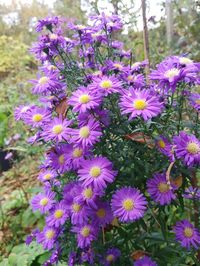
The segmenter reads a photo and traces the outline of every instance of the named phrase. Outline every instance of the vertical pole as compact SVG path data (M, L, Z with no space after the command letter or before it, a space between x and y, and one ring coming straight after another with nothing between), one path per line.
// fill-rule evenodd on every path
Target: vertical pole
M142 8L143 27L143 35L144 49L144 53L145 59L147 59L149 63L148 64L145 69L146 73L146 78L148 82L148 75L150 71L150 67L149 52L149 46L148 31L146 15L146 0L141 0Z
M170 0L166 0L166 25L167 39L167 43L171 51L171 47L173 35L173 14L172 1Z

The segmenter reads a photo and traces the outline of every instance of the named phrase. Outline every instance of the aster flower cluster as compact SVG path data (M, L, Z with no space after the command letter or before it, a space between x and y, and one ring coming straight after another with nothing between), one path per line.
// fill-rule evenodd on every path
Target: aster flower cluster
M102 14L91 16L89 26L71 23L66 26L65 20L57 17L41 19L36 26L36 31L41 32L38 42L33 45L31 52L42 62L37 79L29 81L33 84L32 92L40 97L38 105L21 105L15 109L15 118L24 122L34 134L27 141L32 144L45 145L46 151L37 177L43 185L42 191L31 199L32 211L38 211L45 216L45 225L43 229L34 231L28 241L34 239L52 254L45 265L55 265L59 259L68 261L68 265L86 263L90 265L156 265L160 258L145 242L152 237L150 230L161 230L154 226L160 223L160 216L165 206L176 208L186 199L190 199L192 204L199 200L199 189L192 186L189 173L197 168L200 163L200 143L198 132L199 95L188 88L195 88L199 83L200 65L185 56L171 56L158 65L157 70L152 70L148 79L144 74L144 69L148 64L148 60L132 62L132 52L124 50L123 43L113 39L113 33L123 28L119 16ZM200 242L200 233L188 220L179 221L173 220L174 224L169 224L165 227L175 233L177 242L188 249L198 249ZM145 255L132 262L130 256L131 252L139 247L149 247L147 252L155 256L155 260ZM184 113L187 120L193 111L191 132L187 129L187 125L183 123L183 107L188 110L188 116ZM184 186L175 184L177 174L185 174ZM134 244L134 238L141 234L140 244ZM72 30L71 38L66 36L66 31ZM166 241L166 234L162 240Z

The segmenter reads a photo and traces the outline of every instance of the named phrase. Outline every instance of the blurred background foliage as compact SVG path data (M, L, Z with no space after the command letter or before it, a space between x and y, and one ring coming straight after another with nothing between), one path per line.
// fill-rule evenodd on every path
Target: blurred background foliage
M38 38L34 30L35 22L39 19L52 14L66 17L68 21L72 20L82 24L86 22L89 13L111 10L120 15L124 22L125 28L118 40L125 42L125 49L132 49L135 61L139 61L144 59L143 37L141 19L141 2L132 0L53 0L49 1L29 0L16 0L6 1L0 0L0 7L0 244L0 266L17 265L41 265L48 257L48 253L33 243L29 248L24 243L25 237L36 226L42 227L43 219L38 213L33 214L29 206L29 201L33 194L40 190L40 185L37 179L39 162L42 157L42 151L36 146L27 145L26 140L30 133L22 123L16 123L13 117L13 110L16 106L36 100L30 91L31 86L28 81L36 77L37 69L37 63L28 51L30 44ZM193 60L200 61L200 9L195 0L171 0L171 22L172 32L171 41L167 40L166 18L166 0L149 1L147 3L147 22L149 31L150 57L151 67L153 67L166 56L170 54L180 54L187 53ZM11 158L8 162L4 157L10 153ZM151 11L152 5L155 10L153 16ZM154 16L155 12L159 16Z

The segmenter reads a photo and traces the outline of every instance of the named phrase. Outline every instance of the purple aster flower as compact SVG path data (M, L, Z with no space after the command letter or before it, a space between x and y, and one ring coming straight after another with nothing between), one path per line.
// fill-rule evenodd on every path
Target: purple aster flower
M49 161L49 164L53 169L58 171L58 172L62 174L63 173L68 170L71 169L71 166L69 166L69 161L67 156L68 144L59 144L50 150L49 155L48 153L47 157Z
M66 205L65 205L64 201L60 201L62 202L56 203L55 208L51 210L50 214L46 219L46 221L49 226L55 226L56 228L64 224L69 217L69 215L66 209Z
M82 248L86 248L86 247L90 246L91 242L97 238L98 229L92 225L87 223L80 226L76 226L72 228L72 232L77 233L77 235L78 247Z
M125 58L123 57L130 59L131 57L131 50L128 50L128 51L121 49L123 50L117 51L117 54L119 54L120 58Z
M119 218L120 221L125 222L131 222L136 220L139 219L144 216L144 213L146 209L147 202L145 198L141 192L138 189L130 187L123 187L115 192L115 193L112 197L111 204L112 210L115 217Z
M90 160L86 160L81 166L82 167L79 171L78 169L79 180L84 182L83 183L84 187L91 186L101 191L107 186L107 183L111 183L115 180L114 179L117 174L117 172L112 169L112 164L107 158L103 157L97 157Z
M42 31L44 27L45 27L50 30L52 30L53 25L57 26L59 22L60 21L58 17L47 17L41 20L38 20L38 21L35 27L35 30L38 32Z
M176 156L178 159L182 159L184 163L188 166L192 166L195 164L200 164L200 141L193 135L192 134L190 135L183 131L181 132L180 132L179 136L175 136L173 139L173 142L175 146L175 152Z
M106 69L110 70L114 70L116 73L119 72L123 72L127 69L126 68L122 62L114 62L110 60L106 62Z
M166 173L161 173L163 174L156 173L153 178L147 180L147 190L153 200L161 205L167 205L171 203L171 201L175 199L176 197L174 193L174 188L169 185L166 178Z
M48 249L48 250L52 249L54 245L59 233L58 229L57 229L53 227L45 226L42 232L40 232L36 235L36 239L38 243L42 244L44 249Z
M172 90L174 90L176 86L177 82L178 82L184 78L184 74L183 70L178 67L174 66L174 65L173 61L164 61L158 65L157 70L153 70L150 75L150 78L153 80L158 80L160 83L160 85L166 85L172 88Z
M39 229L36 229L32 231L30 235L27 236L25 241L26 245L30 245L32 242L36 237L39 232L40 232Z
M58 174L57 173L55 170L47 169L48 170L41 171L38 177L39 180L43 182L51 180L55 178L55 176L56 178Z
M25 114L23 119L25 123L31 126L36 127L41 127L45 123L49 122L51 118L51 114L50 111L45 108L40 107L36 106L32 106Z
M4 160L11 160L13 157L13 153L12 152L8 152L4 158L6 159Z
M82 204L86 204L90 207L96 209L97 207L97 199L101 196L102 196L103 193L97 189L92 188L94 187L89 186L87 187L82 188L82 190L81 194L78 195L76 199L78 199L76 200Z
M144 86L145 84L144 76L141 74L130 74L130 72L128 76L127 73L124 77L125 80L127 81L129 85L133 85L136 88L140 88Z
M68 132L70 132L69 126L72 124L72 120L67 121L66 119L62 119L61 117L55 117L57 118L53 118L50 123L45 124L44 128L43 129L43 136L46 141L58 141L58 142L70 140L69 139L70 136Z
M29 235L27 236L25 241L26 245L30 245L32 242L34 238L34 236L33 235Z
M139 259L134 262L134 266L157 266L157 263L153 261L150 257L146 256L143 256L143 257Z
M111 44L112 48L117 49L122 49L123 47L123 42L115 40L114 42L113 40Z
M56 66L49 63L50 62L45 62L40 68L39 66L39 70L40 70L46 74L48 76L52 74L53 73L57 73L58 76L59 74L59 70Z
M56 247L56 249L52 251L50 252L52 252L50 257L49 258L43 265L44 266L46 266L57 265L58 263L61 252L61 249L58 247Z
M67 209L69 212L71 219L71 223L75 225L80 224L84 224L82 223L87 222L89 213L88 212L88 207L85 205L80 203L77 199L78 198L73 198L72 202L70 201L66 201L66 198L65 200L67 208Z
M108 94L115 93L120 92L120 91L122 88L122 82L118 80L118 79L113 76L103 76L101 77L94 77L93 79L93 83L89 85L90 90L93 90L103 94L105 96L110 95Z
M81 258L80 262L82 263L87 262L91 265L94 265L95 254L93 250L90 248L88 250L84 250L81 254Z
M14 116L17 121L23 119L24 119L24 117L28 110L30 110L32 107L32 105L21 105L17 107L16 107L14 112Z
M66 157L68 161L68 164L71 169L76 170L78 169L85 159L84 157L87 155L89 155L89 152L81 147L71 145L70 143L66 148Z
M77 258L77 256L76 252L73 252L73 251L69 253L68 264L68 266L75 266Z
M90 216L92 220L92 224L94 224L96 226L103 226L103 228L106 224L110 224L114 218L112 214L112 212L109 203L107 202L98 201L96 205L97 205L97 208L95 210L91 210L90 215Z
M121 29L123 25L119 16L115 15L108 15L103 12L102 13L98 15L90 16L90 19L95 22L93 26L98 26L99 29L105 29L109 31L110 32Z
M91 29L91 28L85 25L79 24L75 24L71 22L69 23L68 24L69 29L77 31L81 34L85 32L86 32Z
M160 152L167 156L170 160L171 162L175 160L174 156L173 147L173 146L165 136L160 135L156 140L156 145Z
M36 94L45 94L45 95L50 93L53 92L54 94L63 90L64 86L64 84L58 79L57 74L58 73L52 73L51 75L47 76L43 76L41 77L37 80L30 80L31 83L35 84L32 91Z
M134 62L131 66L131 70L132 72L135 71L133 72L141 70L143 68L150 63L148 63L148 60L143 60L145 61L138 62Z
M63 192L64 200L65 200L67 205L70 207L73 202L74 198L76 201L76 197L81 194L82 188L81 183L76 181L71 181L73 182L70 182L64 186Z
M200 232L187 220L180 220L182 221L178 221L174 227L174 230L173 230L176 236L176 240L181 244L181 246L186 248L189 249L192 247L196 248L197 250L200 246Z
M32 136L27 139L27 143L31 144L32 146L36 141L40 140L41 136L41 132L39 131L37 132L36 133L36 134Z
M193 199L199 200L200 198L200 188L196 187L195 188L191 186L187 188L186 188L183 195L184 198L190 199L195 200Z
M55 193L49 191L45 193L40 193L34 196L31 201L32 208L35 212L35 210L39 210L42 213L44 213L48 211L52 208L54 203L55 203Z
M120 105L122 112L122 114L130 114L129 120L133 119L136 117L140 116L145 120L151 119L151 118L156 116L161 113L162 108L163 104L164 103L160 102L159 98L157 95L153 95L150 91L146 90L142 90L136 89L131 88L129 91L131 93L126 93L121 97L119 105Z
M74 92L68 101L68 104L73 106L73 111L76 112L84 113L85 112L88 110L94 109L100 105L102 100L102 98L97 93L93 91L88 88L84 87L80 87L79 89Z
M117 248L111 248L107 250L105 257L103 260L103 264L104 266L108 266L114 263L121 255L121 253L119 249Z
M101 109L97 109L99 108L95 109L93 113L92 114L88 112L79 114L78 117L79 125L82 126L86 124L88 122L85 122L91 120L89 119L94 119L94 118L98 121L105 126L109 126L109 125L111 121L110 116L110 112L109 110Z
M100 130L100 126L99 122L94 119L90 119L88 122L88 124L83 126L78 129L71 129L71 133L69 130L69 132L71 135L71 140L69 140L77 146L81 146L85 149L87 147L93 146L96 142L98 142L100 137L102 134L102 132Z
M198 93L192 93L190 97L189 98L189 99L191 106L199 112L200 112L200 94Z
M32 48L31 46L30 51L36 58L37 59L41 61L41 62L45 62L45 61L50 59L50 57L47 53L43 52L48 49L46 44L44 44L42 40L43 38L41 35L38 42L33 43Z

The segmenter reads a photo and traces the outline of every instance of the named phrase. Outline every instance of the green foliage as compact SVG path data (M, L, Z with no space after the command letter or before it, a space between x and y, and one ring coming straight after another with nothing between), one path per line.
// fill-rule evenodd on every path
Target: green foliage
M49 253L44 250L43 249L41 245L36 244L36 242L33 242L29 245L31 246L27 246L26 244L20 244L14 247L11 252L8 258L4 259L0 264L0 266L28 266L41 265L47 258L48 260Z
M27 51L27 46L23 43L11 37L4 36L0 36L0 52L1 56L0 67L0 77L4 77L12 73L12 75L17 73L23 68L30 66L33 60Z

